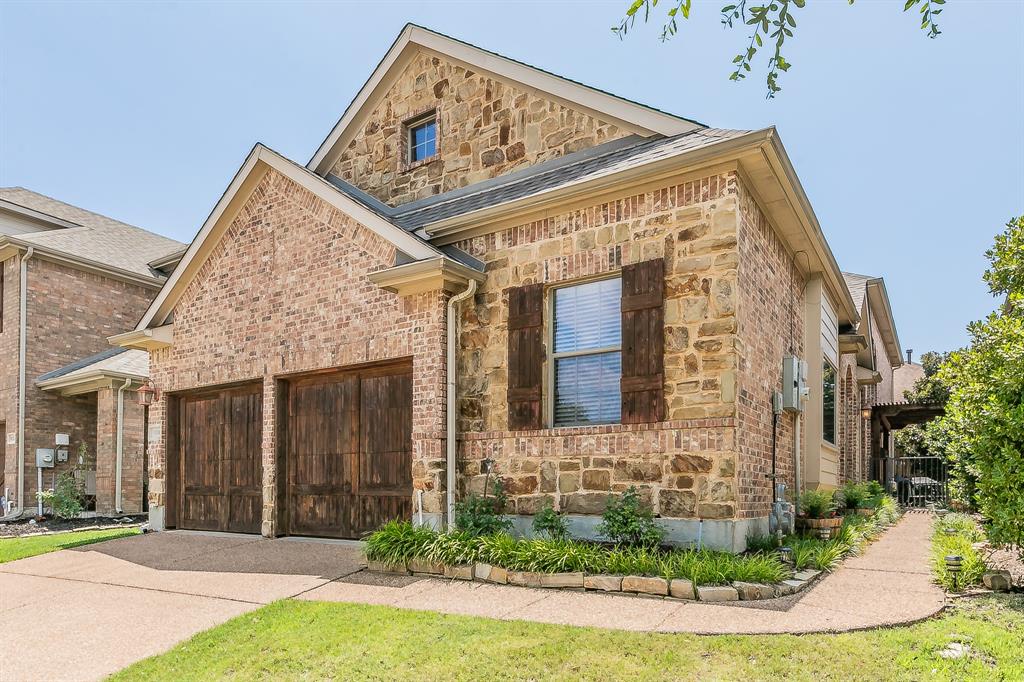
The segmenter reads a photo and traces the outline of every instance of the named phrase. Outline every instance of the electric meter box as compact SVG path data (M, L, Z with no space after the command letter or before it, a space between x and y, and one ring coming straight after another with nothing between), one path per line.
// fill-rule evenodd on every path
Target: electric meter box
M806 379L807 375L807 363L794 356L784 356L783 361L783 375L782 406L785 412L803 412L803 400L807 393Z
M55 464L55 453L54 449L44 448L36 449L36 466L39 468L52 468Z
M70 439L69 434L63 433L56 433L55 436L55 445L60 446L68 446L70 443Z

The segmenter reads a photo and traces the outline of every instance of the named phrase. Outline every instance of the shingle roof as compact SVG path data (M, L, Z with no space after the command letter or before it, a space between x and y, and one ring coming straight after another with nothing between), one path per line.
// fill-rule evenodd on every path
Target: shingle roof
M149 377L149 355L147 351L118 347L114 347L91 356L84 358L42 375L37 378L35 382L39 383L58 378L70 379L80 375L87 375L97 371L103 371L140 377Z
M20 187L0 188L0 199L82 226L16 235L18 240L148 277L161 277L149 266L149 262L181 249L184 245L174 240Z
M844 272L843 276L856 307L858 313L862 310L868 282L876 278L859 274Z
M435 222L518 199L522 199L567 185L593 179L706 147L747 134L746 130L701 129L670 137L646 138L632 137L537 164L529 168L483 182L391 208L335 176L329 175L327 179L343 192L406 230L413 231Z

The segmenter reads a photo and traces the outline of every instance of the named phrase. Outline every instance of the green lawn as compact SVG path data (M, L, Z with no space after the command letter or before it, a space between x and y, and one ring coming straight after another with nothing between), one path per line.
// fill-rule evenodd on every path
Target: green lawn
M1024 680L1024 596L969 599L942 617L909 627L836 635L775 636L712 636L645 634L452 616L382 607L316 602L281 601L235 619L195 637L163 655L142 661L114 676L115 680L309 679L488 680L516 679L597 680L619 679L786 680ZM937 655L952 642L968 644L972 653L956 661Z
M8 538L0 539L0 564L20 559L63 549L71 548L140 533L139 528L115 528L104 530L69 532L20 538Z

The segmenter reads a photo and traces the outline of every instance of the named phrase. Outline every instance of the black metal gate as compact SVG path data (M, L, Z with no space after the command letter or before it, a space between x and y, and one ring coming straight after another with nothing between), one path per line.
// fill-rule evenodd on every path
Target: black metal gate
M894 496L904 506L922 508L930 506L947 507L949 498L947 464L944 458L936 456L919 456L913 457L874 458L872 464L873 477L885 486L887 491Z

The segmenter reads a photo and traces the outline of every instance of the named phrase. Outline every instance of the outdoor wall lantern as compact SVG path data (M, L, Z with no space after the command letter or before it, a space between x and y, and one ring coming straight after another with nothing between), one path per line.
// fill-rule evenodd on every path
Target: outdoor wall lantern
M155 402L159 400L159 391L152 384L148 377L137 391L137 400L139 405L145 407L149 407Z
M871 419L872 413L872 407L863 407L861 410L861 415L863 419L867 420Z
M963 557L959 555L947 555L944 559L947 571L951 576L954 588L955 590L957 587L957 581L958 575L962 569Z

